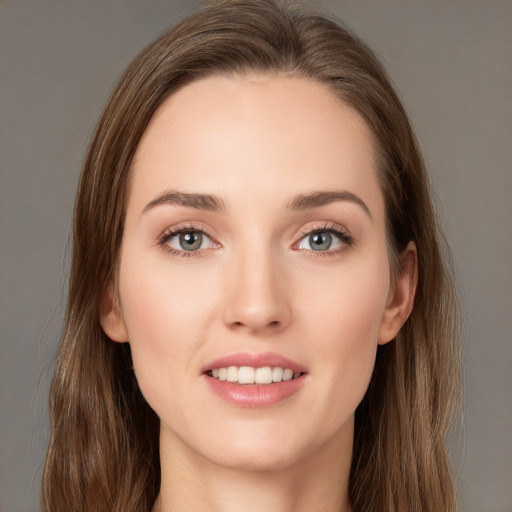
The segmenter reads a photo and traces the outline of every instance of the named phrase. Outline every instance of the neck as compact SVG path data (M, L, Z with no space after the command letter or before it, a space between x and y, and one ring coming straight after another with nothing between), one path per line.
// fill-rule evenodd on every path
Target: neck
M167 435L161 435L161 491L152 512L202 512L206 510L214 512L233 512L243 510L247 512L259 512L263 510L285 512L350 512L347 495L352 449L353 431L349 437L345 433L314 452L283 468L259 470L250 470L220 466L196 453Z

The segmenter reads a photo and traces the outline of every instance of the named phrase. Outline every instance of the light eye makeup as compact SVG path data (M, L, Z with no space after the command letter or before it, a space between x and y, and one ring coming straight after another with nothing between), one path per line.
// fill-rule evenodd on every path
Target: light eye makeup
M307 227L301 230L297 237L298 241L292 245L291 249L299 251L305 251L315 256L330 256L338 254L354 244L354 239L347 231L332 223L323 223ZM158 239L158 245L171 254L181 257L198 257L204 255L204 250L221 248L221 244L213 240L203 228L191 224L170 228L164 231Z
M163 232L158 241L158 245L170 253L182 257L202 256L204 250L209 249L214 249L220 247L220 244L212 240L205 230L193 225L187 225L174 228L170 228Z
M330 256L335 255L354 245L354 240L350 233L333 223L324 223L326 224L317 225L303 229L299 234L300 239L291 247L294 249L307 251L313 255L318 256Z

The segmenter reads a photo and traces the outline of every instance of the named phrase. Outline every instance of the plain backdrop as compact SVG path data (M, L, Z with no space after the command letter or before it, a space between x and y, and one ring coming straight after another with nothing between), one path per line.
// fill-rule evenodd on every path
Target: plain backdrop
M130 60L160 32L188 12L197 2L155 0L148 2L129 0L5 0L0 3L0 447L0 511L7 512L37 511L40 476L48 435L47 410L48 388L62 320L69 262L69 232L74 193L81 162L96 121L116 80ZM413 121L438 193L448 237L454 252L465 321L464 358L465 405L450 441L462 512L512 512L512 210L512 1L355 0L311 2L321 10L333 13L371 45L383 61L398 88Z

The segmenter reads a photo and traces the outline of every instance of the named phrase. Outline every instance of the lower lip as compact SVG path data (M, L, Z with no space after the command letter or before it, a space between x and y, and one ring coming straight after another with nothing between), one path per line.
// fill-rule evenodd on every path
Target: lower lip
M204 377L212 390L220 397L227 402L238 407L253 408L260 408L267 407L278 404L290 398L300 390L306 381L306 375L304 374L297 378L288 381L284 381L277 383L261 385L243 385L217 379L209 376L205 374Z

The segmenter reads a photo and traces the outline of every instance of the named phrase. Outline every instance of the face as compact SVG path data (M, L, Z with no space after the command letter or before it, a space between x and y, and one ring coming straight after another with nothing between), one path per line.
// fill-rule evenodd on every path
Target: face
M160 107L143 136L134 159L119 269L118 300L112 302L112 286L100 316L103 328L113 341L130 342L136 376L143 394L160 419L162 446L225 466L240 468L285 467L317 454L339 457L339 448L352 445L354 412L368 387L378 344L392 340L410 310L405 284L391 282L385 232L384 199L378 183L371 132L358 114L339 100L323 85L297 78L254 76L204 79L182 88Z

